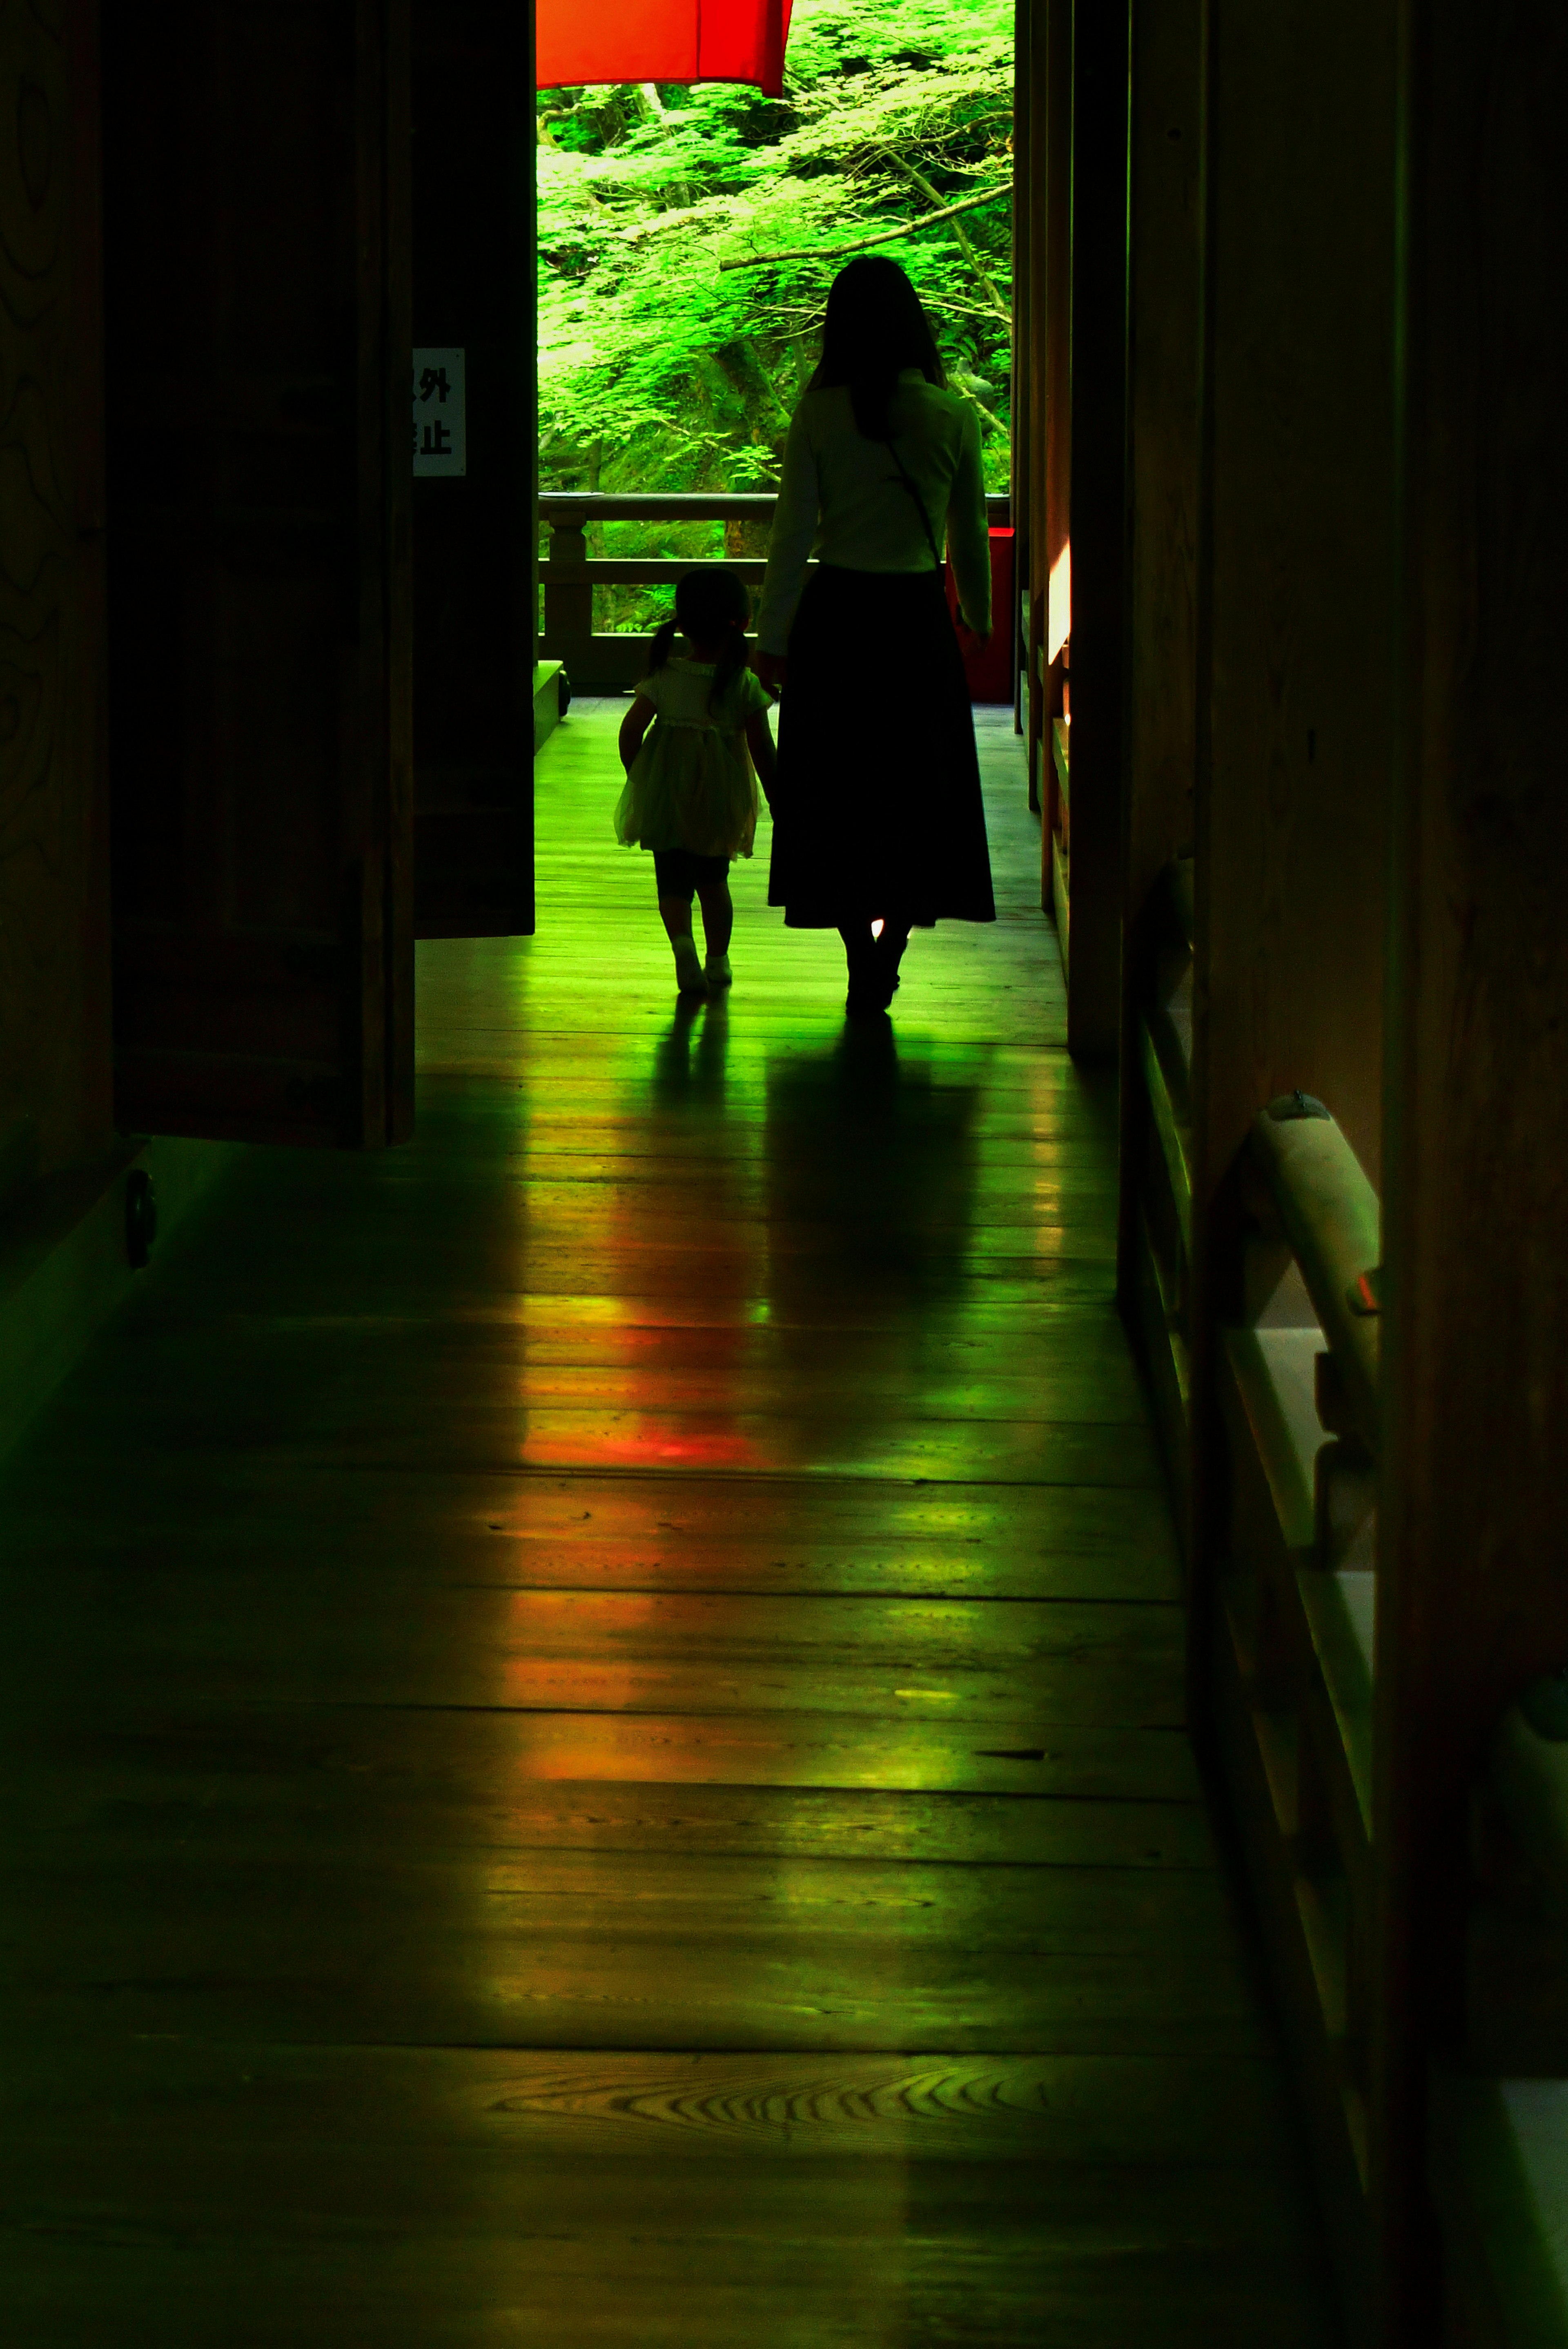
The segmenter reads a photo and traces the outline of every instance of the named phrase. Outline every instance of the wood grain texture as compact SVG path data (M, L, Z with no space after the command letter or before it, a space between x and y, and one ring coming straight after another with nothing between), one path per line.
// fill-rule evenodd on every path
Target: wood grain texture
M678 1010L646 864L612 842L614 709L575 706L541 757L539 935L422 947L422 1121L406 1153L355 1159L258 1152L65 1392L5 1482L0 1761L12 1798L0 1831L0 2163L16 2250L0 2275L7 2331L33 2344L205 2343L758 2344L1329 2344L1336 2336L1273 2042L1187 1744L1175 1549L1109 1296L1115 1103L1066 1058L1055 946L1033 907L1038 848L1006 711L982 737L1003 920L984 942L944 929L916 938L891 1031L846 1039L837 945L775 926L760 865L738 870L734 999Z
M1358 2106L1339 2095L1323 2053L1345 1997L1330 1963L1314 1971L1295 1887L1295 1826L1257 1745L1257 1715L1236 1705L1237 1650L1217 1579L1231 1552L1221 1329L1241 1319L1243 1220L1237 1159L1252 1119L1274 1094L1299 1088L1326 1102L1375 1186L1381 1169L1392 717L1390 559L1394 534L1395 175L1398 140L1393 12L1285 5L1264 14L1222 0L1206 13L1203 406L1198 580L1193 994L1190 1506L1198 1609L1212 1633L1192 1653L1201 1672L1214 1659L1208 1712L1226 1736L1239 1811L1254 1826L1253 1874L1270 1923L1275 1980L1309 2116L1347 2306L1365 2321L1367 2279L1354 2134Z
M1197 0L1172 0L1172 5L1133 11L1129 204L1127 664L1123 774L1121 1016L1122 1116L1119 1286L1125 1309L1136 1319L1152 1244L1144 1237L1151 1163L1160 1146L1140 1029L1156 998L1161 903L1155 891L1165 866L1191 854L1197 750L1198 568L1201 496L1205 223L1203 208L1204 18ZM1167 1342L1156 1326L1146 1338L1153 1378L1171 1383ZM1181 1244L1155 1216L1170 1259ZM1184 1459L1174 1466L1173 1483L1181 1491L1191 1472ZM1169 1414L1178 1433L1182 1414L1179 1403Z
M1559 551L1568 517L1568 471L1555 419L1568 393L1568 317L1558 262L1568 223L1559 98L1568 69L1568 33L1556 12L1501 16L1462 1L1417 8L1404 56L1404 112L1417 126L1401 194L1408 225L1401 285L1402 607L1391 932L1383 1447L1379 1531L1375 1827L1383 1878L1374 2175L1387 2282L1381 2340L1402 2344L1431 2335L1432 2220L1424 2191L1430 2057L1460 2042L1468 1803L1498 1716L1527 1681L1568 1660L1562 1429L1568 1413L1568 1169L1563 1125L1568 1071L1568 968L1557 884L1568 856L1559 704L1567 598Z
M1057 303L1049 330L1055 342L1066 341L1070 407L1068 513L1063 537L1071 540L1071 809L1066 827L1068 917L1068 1042L1073 1053L1115 1060L1119 1039L1121 947L1127 419L1130 29L1132 11L1076 3L1071 7L1071 178L1067 304Z
M522 421L535 414L533 110L530 12L502 0L414 0L413 346L466 350L468 473L459 481L421 480L414 485L417 929L421 936L528 933L533 928L532 792L536 512L535 438Z
M102 367L96 10L7 0L0 9L0 1205L35 1176L99 1153L110 1140Z
M408 530L407 0L295 0L285 36L243 0L215 7L170 1L143 14L106 10L105 222L109 495L110 727L113 764L116 1116L128 1129L248 1140L380 1143L407 1130L412 1079Z
M1344 2L1336 14L1295 4L1260 13L1222 0L1211 13L1208 108L1206 441L1198 694L1202 726L1197 803L1197 1188L1206 1201L1229 1168L1255 1112L1279 1092L1300 1087L1326 1100L1376 1185L1380 1164L1387 793L1391 741L1389 565L1393 528L1394 16ZM1326 148L1341 162L1326 176Z
M1202 375L1204 219L1202 207L1203 21L1198 0L1133 12L1129 243L1128 467L1130 519L1126 588L1129 635L1126 719L1124 870L1126 921L1136 924L1157 875L1172 858L1191 854L1196 740L1197 579Z

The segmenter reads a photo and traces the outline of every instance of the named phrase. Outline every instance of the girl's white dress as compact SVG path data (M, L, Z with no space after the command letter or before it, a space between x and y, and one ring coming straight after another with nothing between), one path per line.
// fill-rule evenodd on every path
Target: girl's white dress
M680 850L712 857L751 856L758 812L758 784L743 731L748 719L769 706L770 697L752 670L746 668L729 684L717 709L708 708L716 667L673 657L635 688L654 704L656 716L631 767L614 814L615 834L623 843L658 852Z

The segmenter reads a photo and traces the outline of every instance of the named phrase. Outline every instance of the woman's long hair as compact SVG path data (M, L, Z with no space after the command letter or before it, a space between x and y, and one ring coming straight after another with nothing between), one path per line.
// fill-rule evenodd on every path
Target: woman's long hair
M655 635L650 652L650 674L666 665L677 631L695 640L718 643L721 647L708 699L709 710L716 710L748 660L745 631L750 616L748 591L738 574L721 565L710 565L686 573L676 585L675 616L662 625Z
M851 260L836 276L828 297L820 361L809 388L848 387L858 432L867 439L886 443L891 439L890 409L901 370L918 367L928 383L943 388L946 380L933 334L912 281L898 264L881 256L868 255Z

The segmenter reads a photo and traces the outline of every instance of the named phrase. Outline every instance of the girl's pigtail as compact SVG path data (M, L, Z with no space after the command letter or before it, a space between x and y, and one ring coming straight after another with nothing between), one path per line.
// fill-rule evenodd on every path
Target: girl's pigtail
M655 672L667 664L673 645L678 631L676 619L671 618L660 626L653 637L649 659L649 674Z

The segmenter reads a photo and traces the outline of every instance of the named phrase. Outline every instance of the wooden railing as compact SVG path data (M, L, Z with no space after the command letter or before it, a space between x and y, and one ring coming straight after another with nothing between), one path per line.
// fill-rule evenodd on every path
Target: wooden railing
M1380 1445L1380 1203L1347 1141L1321 1102L1284 1095L1256 1120L1240 1166L1242 1319L1226 1330L1218 1367L1231 1516L1215 1610L1217 1707L1300 2086L1341 2262L1371 2277L1368 2139L1377 1877L1373 1787L1377 1456ZM1568 2341L1568 1670L1532 1682L1504 1712L1477 1778L1467 1841L1450 1854L1467 1900L1462 2040L1443 2045L1432 2065L1429 2173L1444 2225L1449 2292L1466 2317L1452 2337L1501 2349Z
M541 521L550 533L548 554L541 568L544 608L542 657L564 663L574 690L619 689L635 681L645 662L647 636L644 632L594 632L593 593L596 586L674 585L685 573L702 566L703 558L591 557L588 549L589 529L604 523L771 523L777 501L773 493L652 493L640 495L549 492L539 498ZM760 584L767 565L763 557L725 557L724 564L754 587ZM1010 507L1006 495L986 501L992 523L1006 524Z
M1161 874L1128 947L1132 1011L1128 1066L1122 1300L1134 1323L1150 1376L1164 1452L1178 1501L1178 1523L1185 1549L1189 1544L1187 1475L1190 1450L1193 1163L1191 1058L1194 929L1191 863L1182 859ZM1060 826L1051 866L1059 925L1067 924L1068 729L1057 719L1052 734L1057 791L1041 794L1046 816Z
M1429 2165L1456 2300L1464 2309L1463 2341L1522 2349L1568 2339L1568 1672L1530 1683L1501 1718L1475 1792L1470 1826L1470 1882L1464 1971L1465 2034L1463 2047L1433 2066Z
M1339 1127L1323 1104L1302 1093L1282 1096L1259 1115L1237 1171L1240 1260L1230 1270L1241 1317L1224 1330L1216 1364L1230 1515L1214 1604L1215 1701L1297 2074L1338 2250L1358 2288L1370 2273L1368 2033L1373 1936L1373 1716L1380 1226L1378 1199Z

